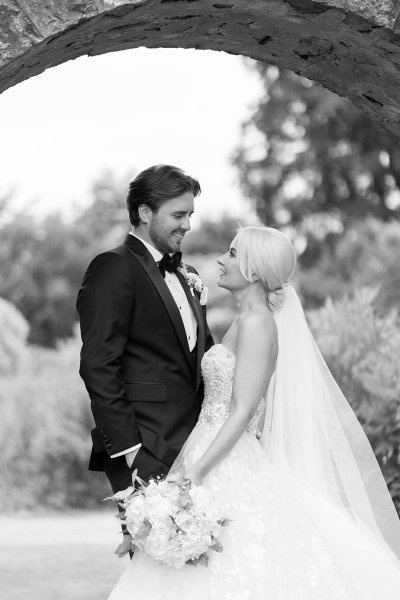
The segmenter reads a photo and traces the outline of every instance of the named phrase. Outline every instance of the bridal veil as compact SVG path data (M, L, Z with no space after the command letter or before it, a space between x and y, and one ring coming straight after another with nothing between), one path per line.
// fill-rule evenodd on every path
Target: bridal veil
M321 355L307 324L302 305L292 284L285 284L284 289L284 301L282 309L275 314L278 333L279 351L276 368L268 389L264 428L261 441L270 461L278 468L290 469L291 473L314 494L323 496L348 513L357 521L361 521L378 538L383 539L400 559L400 522L380 468L367 438L354 413L334 379Z

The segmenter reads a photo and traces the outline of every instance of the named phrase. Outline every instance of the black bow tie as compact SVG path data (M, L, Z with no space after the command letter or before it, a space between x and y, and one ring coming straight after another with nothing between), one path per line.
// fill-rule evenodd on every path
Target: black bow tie
M160 261L159 260L158 266L163 277L165 277L165 271L172 272L176 272L178 268L181 264L182 256L182 252L175 252L171 257L169 253L165 253Z

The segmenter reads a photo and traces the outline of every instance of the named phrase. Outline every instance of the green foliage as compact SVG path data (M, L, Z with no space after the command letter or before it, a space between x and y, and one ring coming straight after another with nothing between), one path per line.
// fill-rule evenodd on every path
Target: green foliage
M334 376L363 426L379 462L398 510L400 512L400 376L399 366L400 346L400 316L396 310L388 311L383 315L378 313L375 308L378 292L378 288L361 288L355 292L354 297L345 296L341 301L333 302L329 298L324 307L308 312L308 319L318 345Z
M58 339L71 336L74 322L76 321L75 299L84 273L91 259L102 250L115 246L121 242L129 228L122 187L109 172L102 174L94 183L92 190L92 203L73 220L66 223L59 214L50 215L41 222L29 215L17 215L0 223L0 296L11 302L19 309L30 324L29 342L53 348Z
M219 220L204 220L199 228L190 232L185 241L184 252L190 254L206 255L215 253L220 255L226 252L229 247L232 240L236 234L237 228L246 224L226 215Z
M400 252L400 150L397 140L349 102L307 79L262 63L252 63L263 81L264 95L260 98L252 115L243 125L242 141L234 157L234 163L238 169L243 190L255 204L260 219L269 226L278 227L293 240L300 257L296 277L307 307L319 307L329 295L335 299L364 285L382 285L374 304L382 310L398 305L400 298L400 271L398 267Z
M2 457L0 505L2 509L43 507L61 508L65 506L76 508L99 507L101 498L105 497L109 489L104 475L91 473L87 469L91 443L89 433L92 423L89 398L78 373L80 341L77 336L59 345L56 351L37 347L28 347L19 374L0 378L0 436L3 441Z
M1 333L0 338L0 375L10 375L17 372L22 358L25 352L26 341L29 330L29 326L27 322L20 312L10 303L0 298L0 329Z
M242 142L233 159L239 170L242 187L248 197L254 200L261 221L271 226L290 226L307 241L307 250L314 260L323 239L326 244L334 244L337 235L363 218L371 216L383 221L400 218L400 149L396 139L377 125L364 113L355 108L348 100L340 98L312 81L261 63L254 64L264 83L264 94L250 118L243 125Z
M350 293L364 286L380 286L380 290L373 304L382 312L400 305L400 270L398 266L398 258L400 254L400 223L396 222L383 223L373 218L368 218L350 228L339 237L334 248L322 245L318 259L314 263L307 265L299 263L296 276L306 306L310 308L320 306L328 296L338 300L346 293Z

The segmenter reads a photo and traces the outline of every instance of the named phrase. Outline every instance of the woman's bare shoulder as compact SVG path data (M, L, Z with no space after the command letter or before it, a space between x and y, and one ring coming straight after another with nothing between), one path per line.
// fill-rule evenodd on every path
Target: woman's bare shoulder
M237 345L244 347L251 346L252 350L258 349L262 350L263 348L268 349L277 346L277 330L275 320L272 312L267 308L262 308L250 311L242 316L238 321L237 336Z
M276 325L274 317L272 312L266 307L264 308L259 308L255 309L243 314L239 320L238 318L238 330L243 331L260 327L264 330L272 331L276 330Z

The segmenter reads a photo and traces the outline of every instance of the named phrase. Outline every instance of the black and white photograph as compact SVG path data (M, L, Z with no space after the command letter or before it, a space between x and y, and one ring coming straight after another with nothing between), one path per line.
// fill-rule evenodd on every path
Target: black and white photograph
M12 600L400 600L400 3L395 0L53 0L49 2L3 0L0 6L0 526L0 597Z

